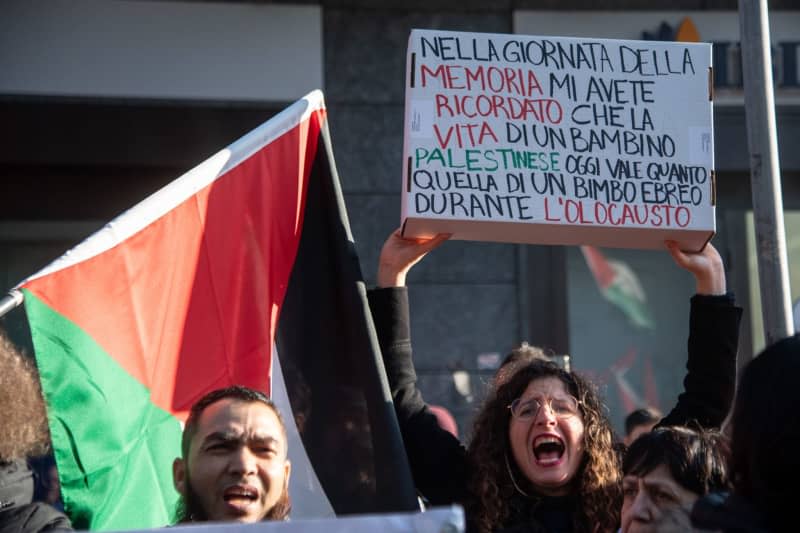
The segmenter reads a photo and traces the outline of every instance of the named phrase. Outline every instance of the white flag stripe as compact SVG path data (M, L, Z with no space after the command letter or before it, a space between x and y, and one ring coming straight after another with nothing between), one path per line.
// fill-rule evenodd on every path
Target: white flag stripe
M121 243L154 222L229 171L246 160L256 152L307 119L313 112L325 109L322 91L315 90L228 147L222 150L114 219L84 241L38 272L19 283L15 289L32 280L66 268L96 256Z
M283 417L286 425L287 435L288 456L292 466L289 489L292 502L292 518L310 518L335 517L334 511L318 479L309 459L300 436L295 422L278 356L277 347L273 345L272 360L272 371L271 396Z

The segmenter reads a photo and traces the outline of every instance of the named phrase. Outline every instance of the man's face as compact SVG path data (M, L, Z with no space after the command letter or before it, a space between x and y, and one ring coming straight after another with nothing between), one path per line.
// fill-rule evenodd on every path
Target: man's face
M627 475L623 478L623 482L622 533L631 533L664 530L685 530L678 525L685 521L686 530L690 529L688 519L689 511L699 495L683 487L675 481L666 465L662 464L643 476Z
M184 460L176 459L173 468L175 487L185 499L193 497L209 521L233 521L247 523L261 521L281 499L287 489L291 466L287 458L287 443L278 417L270 407L260 402L246 402L234 399L223 399L208 406L199 418L196 433L190 443L188 455Z

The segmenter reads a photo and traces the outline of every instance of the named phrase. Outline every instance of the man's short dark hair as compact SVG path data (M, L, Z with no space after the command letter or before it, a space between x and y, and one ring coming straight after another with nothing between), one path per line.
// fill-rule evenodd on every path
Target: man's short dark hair
M661 465L665 465L676 482L684 488L701 496L713 492L729 490L730 486L727 467L727 441L720 433L707 430L697 431L683 427L665 427L656 429L639 437L628 449L623 459L623 475L644 476Z
M237 385L214 390L208 393L201 398L192 406L189 416L186 421L183 432L181 446L182 458L187 459L191 442L196 433L199 419L206 408L215 403L224 399L230 399L245 402L259 402L265 404L273 410L278 419L285 439L286 433L286 428L285 423L277 407L271 399L263 393L257 390L242 386Z
M638 409L630 413L625 419L625 427L626 435L630 435L636 427L643 425L650 425L659 422L663 416L659 411L653 408L649 407Z

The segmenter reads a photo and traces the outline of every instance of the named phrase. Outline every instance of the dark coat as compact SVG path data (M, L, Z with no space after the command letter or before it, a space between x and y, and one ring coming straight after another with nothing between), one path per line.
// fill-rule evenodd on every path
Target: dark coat
M397 416L416 487L432 505L446 505L465 502L470 469L463 444L450 433L440 428L436 416L429 411L416 385L417 380L412 358L407 288L372 289L368 295ZM659 425L683 425L689 423L709 428L719 427L727 415L734 395L736 372L736 357L741 309L734 306L732 296L696 296L691 301L687 372L682 393L674 409L661 421ZM553 499L539 498L534 501L512 502L512 517L497 531L505 533L532 533L542 531L572 531L571 521L578 503L572 499Z
M765 533L769 531L765 524L762 516L749 503L734 495L720 493L707 495L699 499L693 507L691 514L692 526L705 530L721 531L725 533Z
M65 515L45 503L32 501L33 495L33 474L24 461L15 461L7 463L0 463L0 533L32 533L45 532L72 531L71 523Z

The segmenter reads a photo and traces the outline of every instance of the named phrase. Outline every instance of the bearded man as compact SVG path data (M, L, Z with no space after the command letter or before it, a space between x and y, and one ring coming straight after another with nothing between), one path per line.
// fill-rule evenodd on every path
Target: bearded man
M176 458L173 464L173 479L175 487L181 496L176 515L177 523L209 521L251 523L266 520L286 520L291 509L288 487L291 465L287 457L287 439L285 423L274 403L262 393L245 387L234 386L209 392L193 406L185 425L182 440L181 458Z

